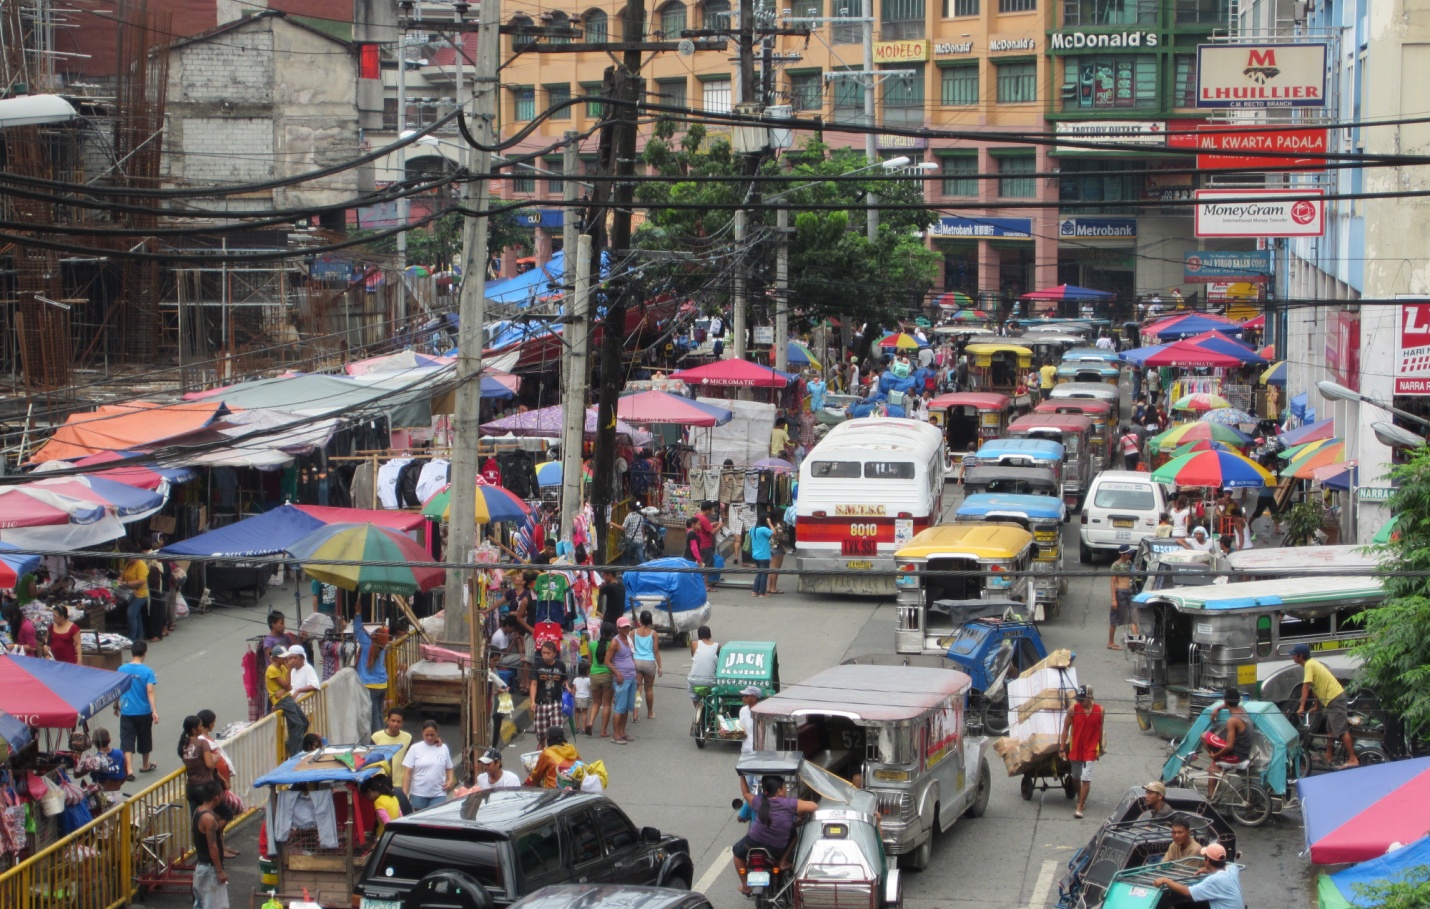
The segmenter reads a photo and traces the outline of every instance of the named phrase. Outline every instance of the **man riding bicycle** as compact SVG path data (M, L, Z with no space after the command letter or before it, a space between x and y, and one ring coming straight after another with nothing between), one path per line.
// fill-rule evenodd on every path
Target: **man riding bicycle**
M1241 694L1237 688L1227 688L1222 704L1213 715L1212 721L1214 725L1224 708L1230 714L1221 736L1210 729L1201 736L1211 759L1208 784L1208 800L1214 795L1217 780L1223 771L1222 765L1232 765L1243 766L1249 763L1251 750L1251 726L1246 709L1240 706Z

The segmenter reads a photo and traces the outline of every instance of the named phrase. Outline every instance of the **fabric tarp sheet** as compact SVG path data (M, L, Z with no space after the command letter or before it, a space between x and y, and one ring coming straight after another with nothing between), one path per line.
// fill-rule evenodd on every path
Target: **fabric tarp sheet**
M106 510L103 517L90 523L0 529L0 540L18 548L42 551L65 551L90 549L126 535L125 527L118 517Z
M7 713L0 711L0 739L9 745L12 752L26 747L33 738L31 731L24 723Z
M317 782L360 783L378 774L389 772L390 762L402 748L397 745L380 746L359 746L366 749L363 755L364 766L353 771L340 763L330 767L299 769L299 765L309 759L306 753L288 759L273 770L255 779L254 786L290 785ZM341 744L333 744L330 748L343 748Z
M1369 860L1330 875L1323 873L1318 877L1318 890L1321 909L1346 909L1351 906L1360 909L1371 909L1378 904L1368 898L1361 897L1357 890L1358 886L1373 886L1401 880L1409 872L1430 865L1430 836L1426 836L1378 858Z
M733 414L730 421L722 425L693 432L695 455L707 455L706 465L718 467L728 458L738 467L745 467L769 456L769 442L777 410L775 405L750 401L701 397L696 401L728 410Z
M109 451L122 450L156 443L200 429L214 420L224 405L219 401L188 402L166 406L143 401L123 404L104 405L89 413L71 415L33 456L29 463L41 463L53 460L70 460Z
M411 512L375 510L299 505L285 505L278 508L170 545L160 550L160 554L171 557L214 556L245 558L278 555L289 546L320 527L335 523L370 523L402 532L410 532L426 520L419 514Z
M435 370L417 371L425 374L407 376L395 381L389 375L376 382L357 381L352 378L326 375L299 375L242 383L213 391L197 393L206 401L221 401L234 410L270 409L308 416L344 415L351 418L364 414L391 414L412 403L427 408L437 373L451 375L449 367Z
M315 419L301 414L261 408L230 413L200 433L185 438L180 445L166 451L156 459L164 465L197 467L204 466L249 467L261 469L276 469L287 465L298 455L307 454L326 445L342 423L338 418ZM185 446L214 446L199 452L185 452Z
M338 742L355 742L368 741L371 733L371 696L353 667L345 667L333 675L324 685L327 708L327 734L330 740Z
M6 654L0 656L0 709L33 728L71 729L118 699L129 687L132 677L115 671L38 658Z
M1366 861L1384 855L1392 843L1406 843L1419 838L1430 828L1430 757L1361 767L1299 780L1297 786L1302 803L1306 841L1312 862L1319 864L1340 864Z

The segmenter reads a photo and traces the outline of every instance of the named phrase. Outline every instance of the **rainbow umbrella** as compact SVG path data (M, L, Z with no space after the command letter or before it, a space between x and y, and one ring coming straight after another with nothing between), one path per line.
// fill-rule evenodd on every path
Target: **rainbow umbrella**
M321 527L289 545L285 550L301 563L305 572L312 578L344 589L361 593L385 593L409 596L418 591L429 591L444 581L445 571L433 565L429 556L414 540L402 533L370 524L339 523ZM316 564L320 562L333 562L345 564Z
M790 365L807 365L820 370L823 366L808 346L798 341L789 341L787 349L787 360Z
M1232 404L1225 398L1218 395L1206 393L1197 393L1184 396L1171 405L1173 410L1199 411L1198 412L1222 408L1229 408Z
M1199 420L1207 422L1233 426L1245 424L1254 424L1258 423L1258 418L1240 409L1228 407L1208 411L1202 414Z
M1275 484L1275 477L1255 462L1234 451L1206 451L1189 454L1169 461L1151 474L1153 480L1185 487L1204 487L1227 488L1261 487Z
M1277 455L1280 459L1290 461L1307 456L1322 447L1343 441L1336 437L1328 437L1291 446Z
M1311 479L1314 469L1328 465L1344 463L1346 459L1344 442L1321 446L1304 457L1296 458L1279 472L1282 477L1293 477L1299 479Z
M532 516L532 510L523 500L503 487L479 484L476 489L476 522L480 524L503 522L525 522ZM425 502L421 513L428 517L445 521L450 519L450 484L437 492Z
M877 344L880 348L902 350L915 350L928 344L921 344L918 339L906 333L896 332L888 335L881 339Z
M1223 442L1212 440L1196 440L1187 442L1174 450L1171 454L1172 458L1203 451L1233 451L1235 450Z
M1252 438L1231 427L1215 423L1198 421L1176 424L1150 440L1152 449L1162 451L1170 451L1190 441L1218 441L1233 446L1241 446L1249 443Z
M939 295L935 301L936 305L941 306L952 306L957 307L961 310L970 310L976 308L976 304L974 300L966 294L959 292L946 292Z
M994 318L992 314L974 309L962 309L947 318L948 321L959 322L986 322L990 321Z
M556 486L562 484L563 472L563 464L559 461L550 461L535 465L538 486Z

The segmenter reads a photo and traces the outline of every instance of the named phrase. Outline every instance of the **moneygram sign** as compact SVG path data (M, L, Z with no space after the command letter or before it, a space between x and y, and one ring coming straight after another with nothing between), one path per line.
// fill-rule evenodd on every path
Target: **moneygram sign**
M1293 192L1244 189L1240 190L1198 190L1195 194L1195 236L1200 237L1235 237L1242 238L1323 236L1324 232L1324 202L1318 198L1323 193L1319 190L1300 190Z
M1326 103L1326 71L1327 49L1325 43L1301 43L1297 44L1234 44L1200 45L1198 49L1197 89L1196 104L1197 108L1215 108L1325 107Z

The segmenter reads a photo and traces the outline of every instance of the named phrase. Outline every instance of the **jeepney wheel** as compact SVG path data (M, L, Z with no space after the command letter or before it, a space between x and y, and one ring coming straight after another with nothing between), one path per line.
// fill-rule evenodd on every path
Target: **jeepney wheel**
M973 818L982 817L986 812L991 792L991 773L986 759L980 760L976 788L976 793L966 812L966 816Z
M981 718L984 734L997 737L1007 736L1009 730L1007 703L1004 698L997 701L984 701Z
M1020 786L1020 790L1022 797L1025 801L1030 801L1033 795L1035 789L1034 780L1031 774L1025 774L1022 778Z
M931 827L927 837L921 845L911 852L902 854L899 858L900 867L912 871L924 871L931 862L932 846L934 831Z
M683 648L689 646L690 640L690 636L689 632L678 632L674 637L674 643L678 646Z

